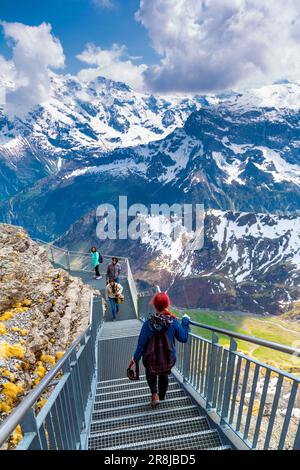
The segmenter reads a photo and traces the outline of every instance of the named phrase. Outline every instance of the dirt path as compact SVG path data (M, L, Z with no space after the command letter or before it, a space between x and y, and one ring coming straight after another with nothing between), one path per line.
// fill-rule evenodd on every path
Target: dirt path
M281 325L277 322L273 325L275 325L280 328L291 333L296 334L298 333L300 338L300 331L290 329L286 327ZM267 323L265 322L264 321L259 319L255 319L256 321L261 322L265 324Z

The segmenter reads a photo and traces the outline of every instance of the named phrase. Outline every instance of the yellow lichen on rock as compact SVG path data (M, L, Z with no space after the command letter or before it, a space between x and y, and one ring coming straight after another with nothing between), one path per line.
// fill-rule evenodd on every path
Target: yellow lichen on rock
M2 368L0 368L0 376L8 378L13 382L15 381L15 377L13 373L10 371L6 369Z
M64 353L63 351L58 351L56 354L56 359L59 360L63 357Z
M5 401L1 403L1 410L7 412L11 410L15 403L17 399L18 395L20 395L24 390L22 386L11 382L7 382L3 384L2 394L5 396Z
M34 372L35 373L37 377L34 381L34 385L37 385L42 379L45 375L46 373L46 369L43 365L41 361L38 361L37 363L37 367Z
M10 329L14 332L18 332L22 335L20 336L26 336L28 333L29 332L25 329L24 329L17 327L13 327Z
M46 403L47 401L46 399L42 399L37 403L37 407L40 409L42 409Z
M56 363L54 356L48 355L47 356L44 352L40 357L40 360L43 362L48 363L52 365L55 365L55 361Z
M11 406L9 406L6 402L0 401L0 411L1 411L5 413L9 413L11 410Z
M19 344L12 345L6 342L1 342L0 345L0 359L7 359L11 357L15 357L19 359L23 358L25 353L24 348Z
M7 331L6 328L5 324L2 322L0 322L0 335L5 335Z
M24 307L20 306L22 307L17 307L15 308L13 313L15 314L27 312L29 309L28 307Z
M11 443L15 446L17 446L21 440L22 440L23 436L22 432L21 427L19 424L13 433L10 439Z
M0 321L3 322L1 321L6 321L12 318L13 317L13 313L10 311L6 311L8 312L4 312L0 317Z
M9 311L4 312L0 317L0 322L6 321L11 319L14 315L26 312L30 309L26 306L21 306L23 305L19 302L18 301L15 305L15 307Z
M11 382L8 382L4 383L2 392L7 398L8 399L15 401L18 395L22 393L24 391L22 386L15 384Z

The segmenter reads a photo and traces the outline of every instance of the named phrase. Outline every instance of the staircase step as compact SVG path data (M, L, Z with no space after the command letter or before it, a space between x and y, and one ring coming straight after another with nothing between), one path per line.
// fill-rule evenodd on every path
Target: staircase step
M167 421L174 420L191 418L199 416L199 410L196 405L191 405L180 408L172 409L158 409L155 413L151 413L148 411L143 413L124 416L117 418L113 418L105 419L105 421L93 421L91 424L90 431L91 435L95 433L101 433L115 431L123 429L133 428L140 425L154 424Z
M149 402L151 397L150 392L146 393L142 390L143 393L141 395L129 396L123 398L119 398L108 400L102 400L94 403L94 411L96 411L107 408L117 408L128 405L137 403L137 401L142 402ZM178 390L168 391L166 396L168 400L169 399L185 396L185 391L181 388L176 389Z
M136 319L126 320L124 319L122 322L123 316L121 312L117 319L121 321L113 322L105 322L103 326L103 330L101 332L100 341L114 338L125 337L139 336L142 325L142 322ZM124 305L122 305L121 309L124 309ZM126 292L125 295L126 297Z
M89 449L96 449L122 447L129 444L135 444L141 441L146 442L155 439L159 436L163 436L163 438L177 436L181 434L190 434L196 432L204 431L209 429L208 421L204 415L192 418L175 420L173 419L167 422L153 424L149 424L145 426L139 426L129 429L125 429L99 434L95 434L89 438Z
M149 395L146 397L149 399L141 401L139 397L139 402L131 405L125 404L122 406L111 406L111 408L102 409L94 411L92 415L92 421L101 420L105 420L111 418L119 417L132 416L135 414L145 413L154 414L163 409L173 409L173 410L182 408L184 406L189 406L193 404L191 398L187 396L179 396L178 398L168 399L160 403L159 407L153 408L150 405Z
M97 383L97 387L108 386L120 385L123 383L127 383L128 385L129 380L127 376L126 377L114 379L107 380L101 381ZM145 380L146 381L145 375L141 375L140 378L141 380Z
M146 379L137 381L130 381L128 378L126 383L125 381L120 384L110 385L101 385L102 383L101 382L97 384L96 393L97 395L101 392L106 393L110 393L116 391L121 391L127 388L142 388L148 386ZM175 378L171 376L169 379L169 385L174 384L178 384L178 383Z
M119 449L126 450L206 450L215 449L219 447L223 447L218 432L215 430L207 430L198 432L174 435L169 437L164 437L163 434L157 439L132 443L119 446L119 445L112 447L108 447L107 450L115 450Z
M95 403L103 401L126 398L133 397L131 396L137 397L141 395L149 394L150 390L147 384L145 384L144 387L137 387L123 388L123 389L107 393L107 391L100 390L96 392ZM178 383L169 384L168 391L175 391L181 389Z
M227 446L222 445L222 446L215 447L208 450L215 451L222 451L226 450L224 451L232 450L232 448L231 447L227 445Z

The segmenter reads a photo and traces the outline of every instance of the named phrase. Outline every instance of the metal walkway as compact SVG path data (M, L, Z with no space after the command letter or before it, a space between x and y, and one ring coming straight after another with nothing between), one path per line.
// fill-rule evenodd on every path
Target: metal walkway
M211 430L206 417L200 415L199 409L185 392L180 384L171 376L169 387L165 401L161 403L157 409L152 410L149 403L149 388L143 375L138 383L130 383L128 379L110 380L98 382L89 436L89 449L108 449L112 450L123 449L129 450L148 449L152 450L161 449L196 449L200 450L205 449L225 450L231 448L223 445L217 430Z
M121 278L120 282L123 287L124 303L119 306L119 313L116 318L116 321L120 321L132 319L137 318L135 309L130 290L127 278ZM89 284L99 291L104 299L105 295L106 280L104 275L102 279L98 280L94 278L93 273L86 271L70 271L71 276L80 277L84 283ZM110 308L109 303L105 312L105 322L112 322L112 317L110 312Z
M211 429L207 418L200 414L200 409L187 394L180 383L171 375L166 399L154 411L150 405L150 393L142 364L140 381L130 382L126 376L126 369L136 346L138 337L142 324L139 320L128 320L120 323L105 323L99 337L98 350L98 379L89 434L88 449L108 449L112 450L123 449L214 449L219 450L230 449L229 445L224 447L217 429Z

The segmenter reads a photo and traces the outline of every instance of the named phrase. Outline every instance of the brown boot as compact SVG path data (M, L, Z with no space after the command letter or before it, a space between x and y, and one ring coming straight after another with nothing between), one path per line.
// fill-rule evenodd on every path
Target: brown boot
M156 393L152 395L151 398L151 406L155 407L155 406L159 405L160 401L159 402L159 397L157 393Z

